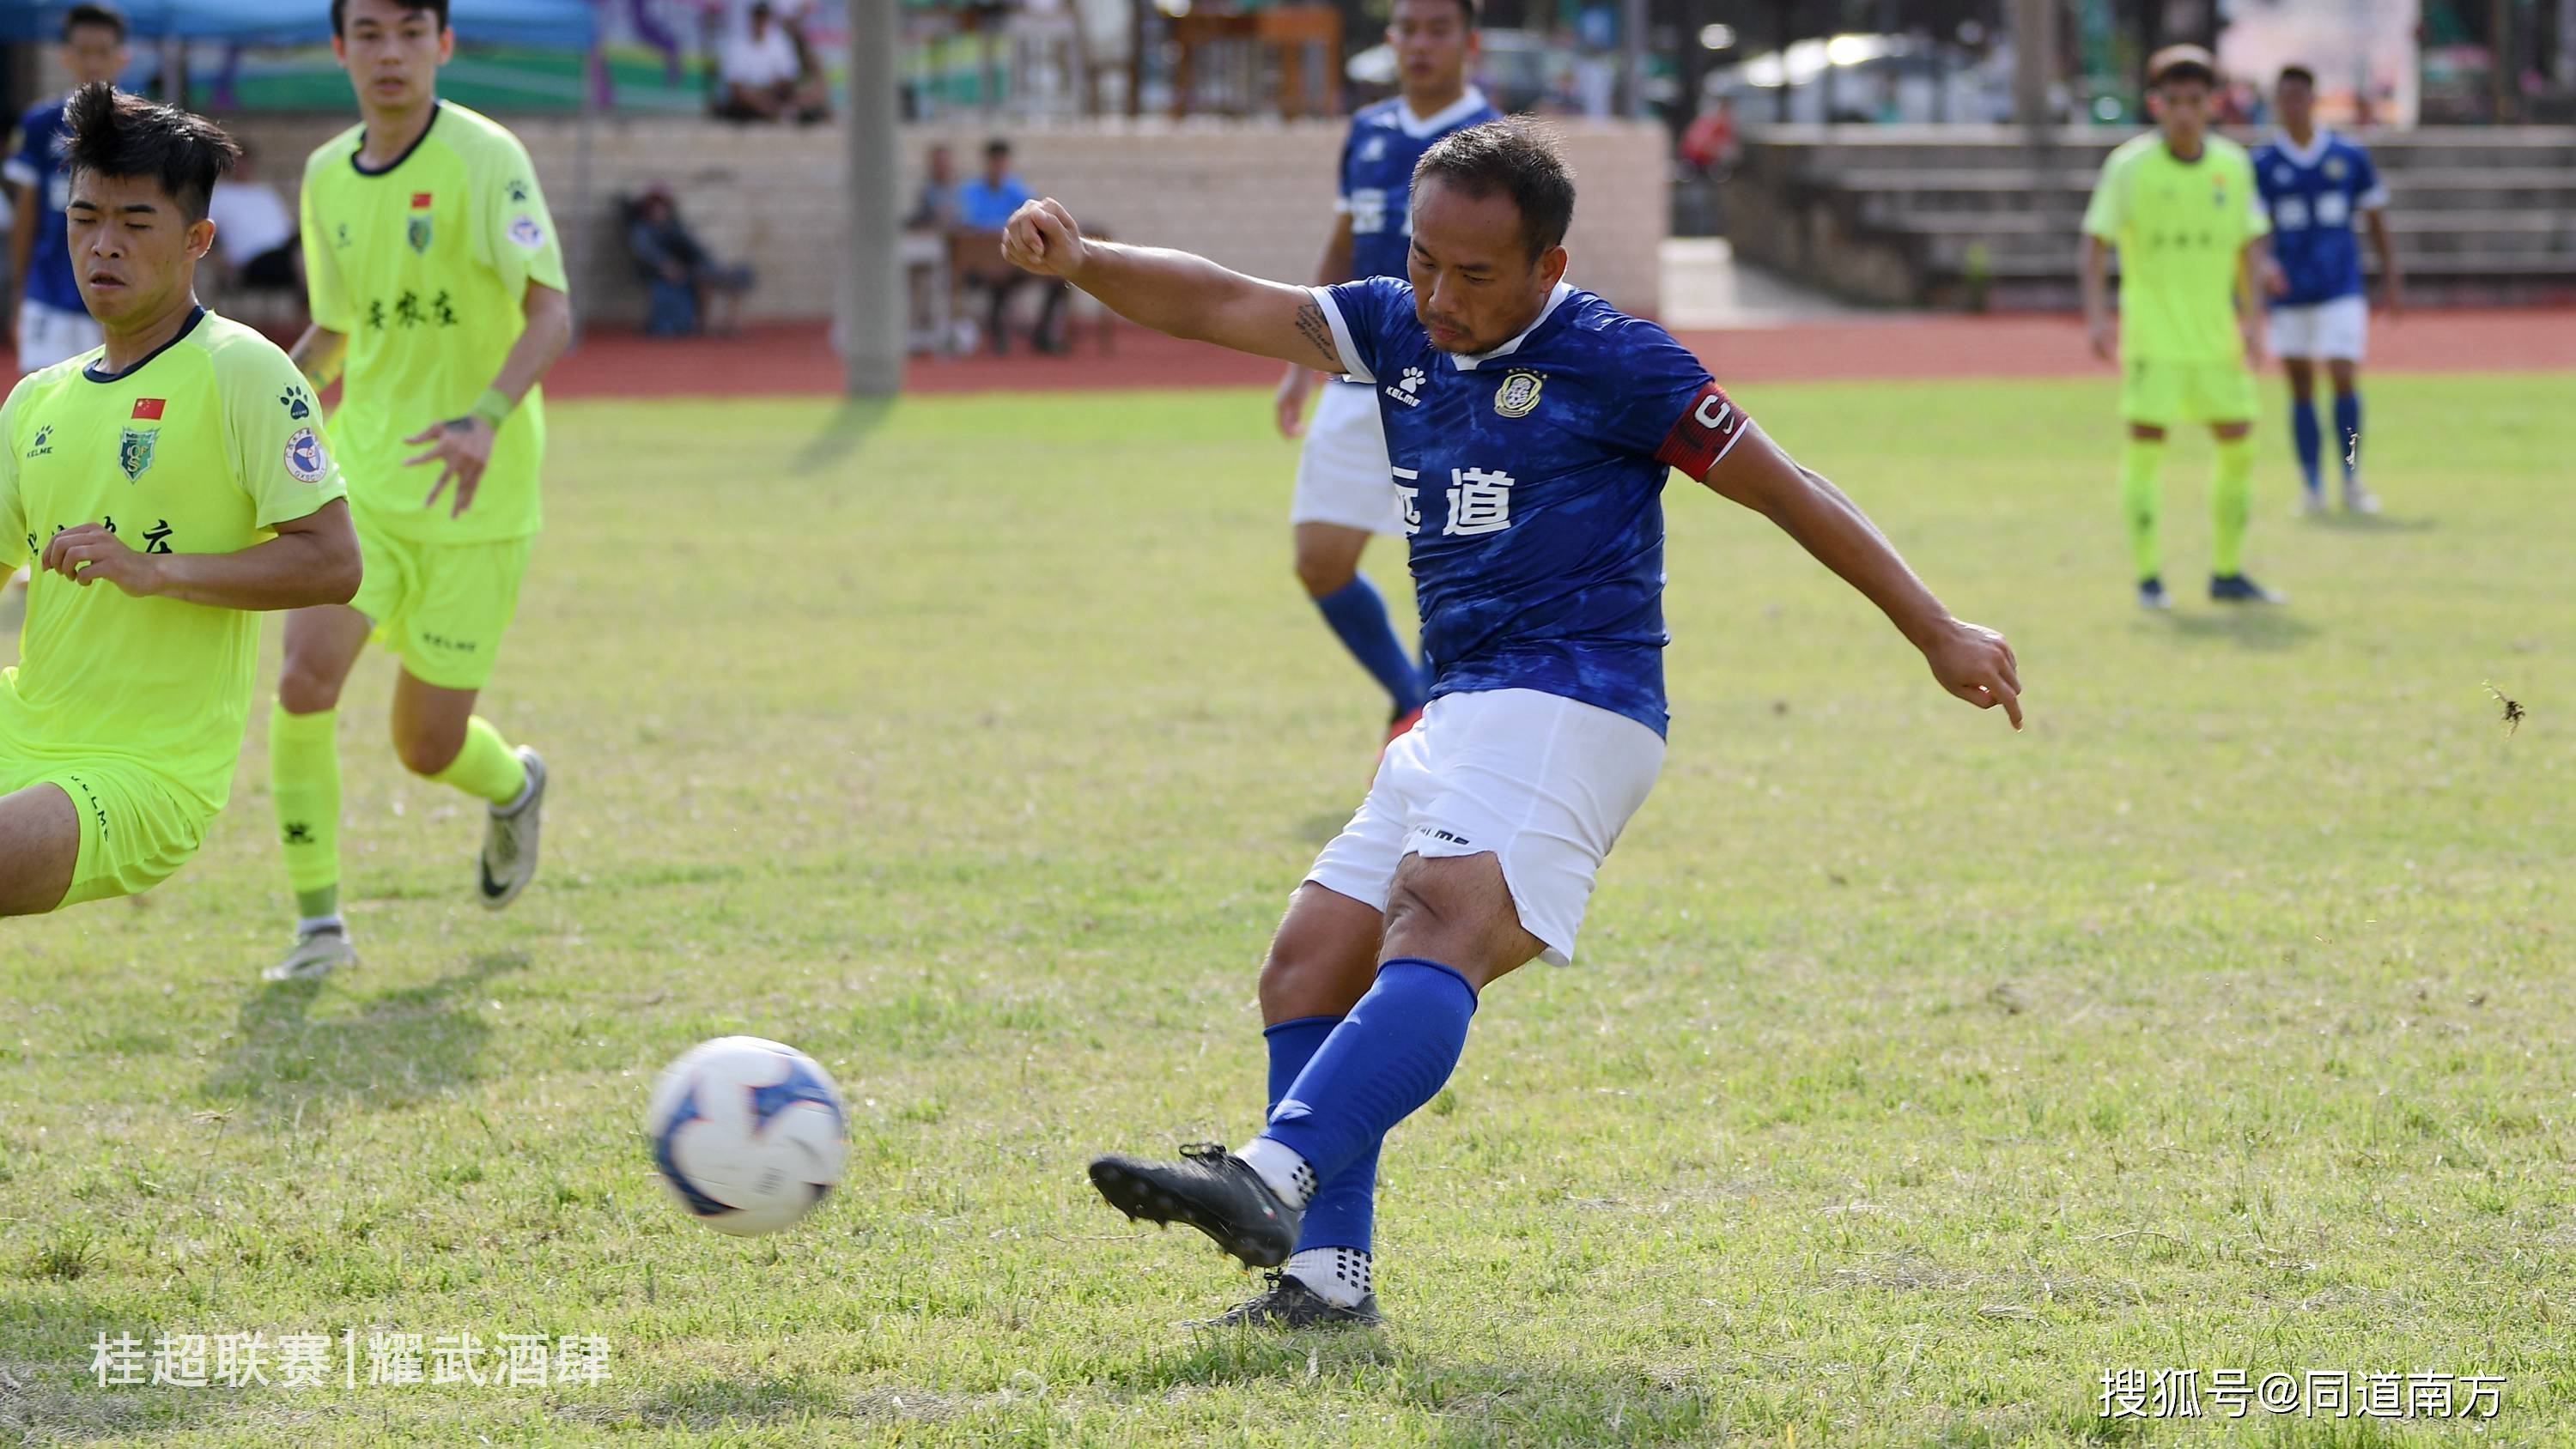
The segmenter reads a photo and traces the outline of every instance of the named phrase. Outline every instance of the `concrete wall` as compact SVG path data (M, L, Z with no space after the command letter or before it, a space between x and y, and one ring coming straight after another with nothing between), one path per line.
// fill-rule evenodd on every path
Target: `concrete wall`
M617 319L640 315L640 298L619 238L607 224L613 197L664 179L679 193L684 213L713 251L750 260L762 278L747 310L756 319L828 317L840 271L835 239L843 233L841 134L836 130L732 127L688 117L603 118L593 136L590 201L578 201L578 124L566 118L517 121L566 237L578 302L587 317ZM1007 130L1018 149L1017 168L1030 184L1119 238L1196 251L1252 274L1302 281L1311 277L1327 226L1342 124L1141 123ZM1571 125L1564 132L1581 197L1571 238L1572 278L1626 309L1651 315L1660 307L1656 250L1667 229L1664 146L1657 127L1623 124ZM348 124L348 119L261 117L236 127L259 148L263 176L293 192L304 154ZM907 128L901 141L907 208L928 145L947 140L964 166L974 166L988 131Z

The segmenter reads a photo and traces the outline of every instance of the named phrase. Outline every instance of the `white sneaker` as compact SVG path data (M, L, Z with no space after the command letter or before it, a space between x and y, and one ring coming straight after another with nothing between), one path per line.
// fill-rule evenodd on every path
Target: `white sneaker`
M2355 476L2346 481L2343 488L2343 506L2347 512L2365 515L2374 515L2380 512L2380 501Z
M358 957L344 927L323 927L299 934L293 946L283 959L262 971L263 980L275 982L321 979L339 967L356 965Z
M2321 516L2329 511L2325 496L2321 488L2303 488L2298 512L2305 516Z
M522 745L515 751L525 767L528 782L520 800L510 807L492 806L479 862L479 894L485 908L499 911L514 901L533 878L538 864L542 809L547 786L546 766L535 749Z

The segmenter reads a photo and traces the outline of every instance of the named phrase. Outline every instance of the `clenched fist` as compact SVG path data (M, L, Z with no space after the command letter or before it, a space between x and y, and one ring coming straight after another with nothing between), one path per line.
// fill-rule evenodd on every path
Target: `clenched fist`
M1003 235L1004 258L1028 272L1075 281L1088 258L1089 246L1069 211L1050 197L1023 203L1006 224Z

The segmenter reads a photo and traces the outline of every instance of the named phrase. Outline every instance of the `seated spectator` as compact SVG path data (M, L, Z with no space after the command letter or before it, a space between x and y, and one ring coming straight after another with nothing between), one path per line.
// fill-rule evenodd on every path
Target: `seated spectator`
M960 225L958 190L951 150L946 144L934 144L926 154L924 178L912 209L903 223L906 230L946 232L958 230Z
M718 65L721 87L715 114L730 120L785 121L820 118L814 86L808 79L797 39L778 18L769 0L756 0L749 10L744 28L727 40Z
M681 222L670 187L656 182L637 199L628 231L628 247L648 292L647 334L661 336L695 335L712 314L715 335L730 335L738 329L741 303L755 281L749 265L719 263Z
M1033 191L1010 170L1012 151L1009 141L996 138L985 146L985 173L958 186L956 200L960 232L973 236L974 245L959 249L972 257L975 266L960 279L987 289L990 299L986 334L990 350L998 355L1007 351L1005 319L1009 302L1023 284L1036 283L1042 288L1043 307L1031 341L1042 352L1064 351L1056 326L1066 300L1066 288L1055 279L1024 272L1001 260L999 234L1019 206L1035 197ZM990 246L982 245L989 233Z
M217 181L208 204L208 217L216 224L215 255L219 277L225 289L303 293L296 215L275 186L254 176L255 152L246 141L231 175Z

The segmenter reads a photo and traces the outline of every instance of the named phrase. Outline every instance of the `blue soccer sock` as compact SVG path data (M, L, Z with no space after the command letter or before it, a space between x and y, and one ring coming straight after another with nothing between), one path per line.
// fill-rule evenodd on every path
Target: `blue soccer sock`
M1361 1159L1330 1180L1322 1180L1304 1212L1297 1251L1350 1247L1364 1254L1372 1251L1374 1190L1379 1145L1373 1144ZM1311 1016L1274 1024L1263 1029L1269 1057L1268 1106L1272 1111L1290 1092L1291 1086L1344 1017Z
M1318 1185L1332 1181L1373 1155L1387 1131L1430 1100L1447 1081L1460 1057L1478 998L1466 979L1451 967L1419 958L1400 958L1383 963L1371 989L1324 1041L1274 1110L1261 1138L1287 1148L1303 1160Z
M2334 405L2334 419L2344 477L2348 483L2358 470L2358 451L2361 428L2361 402L2357 392L2337 393Z
M2321 489L2322 438L2317 411L2312 397L2298 397L2293 400L2291 415L2293 437L2305 487L2312 493Z
M1319 610L1349 651L1388 692L1399 715L1421 707L1425 699L1424 671L1418 666L1393 628L1384 600L1373 584L1363 574L1333 593L1315 598Z

